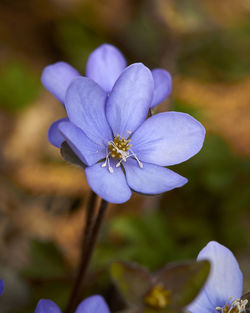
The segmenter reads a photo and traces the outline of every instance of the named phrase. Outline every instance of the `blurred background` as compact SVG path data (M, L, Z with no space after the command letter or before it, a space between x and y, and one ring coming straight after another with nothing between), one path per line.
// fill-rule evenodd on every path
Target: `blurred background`
M84 219L84 211L89 191L83 171L63 161L58 150L49 144L47 138L48 127L55 120L65 115L62 105L41 86L40 79L41 70L48 64L63 60L73 65L84 75L86 61L91 51L104 42L116 45L125 55L129 63L141 61L150 68L161 67L167 69L173 76L173 94L157 110L175 110L190 113L205 125L207 136L202 151L190 160L182 164L171 168L189 179L189 183L182 188L154 197L133 196L130 201L122 205L111 205L95 253L83 297L97 292L105 296L113 310L121 308L122 304L111 283L108 273L108 266L112 260L120 259L137 262L153 271L158 269L170 261L196 258L199 251L209 240L216 240L230 248L237 256L245 277L244 290L250 289L250 209L250 7L250 0L147 0L0 0L0 276L6 281L6 288L0 300L1 313L33 313L37 302L41 298L49 298L55 301L63 308L66 303L72 283L79 254L79 245Z

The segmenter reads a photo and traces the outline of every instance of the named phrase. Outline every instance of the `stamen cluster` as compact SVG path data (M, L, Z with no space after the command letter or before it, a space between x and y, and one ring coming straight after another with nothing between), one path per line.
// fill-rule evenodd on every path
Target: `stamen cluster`
M108 166L109 173L113 173L114 171L112 167L110 162L109 157L111 157L115 159L119 159L115 166L120 168L122 161L125 162L129 157L133 157L137 162L140 168L143 168L143 165L134 152L130 149L133 146L130 143L131 139L126 139L122 136L121 139L119 134L117 134L113 141L109 141L108 144L108 148L106 156L105 161L102 165L102 167L104 167Z
M160 285L157 285L148 293L144 299L145 303L150 306L157 309L163 309L167 307L170 302L170 291L165 289Z
M232 305L228 305L228 304L223 307L216 307L216 310L221 312L222 313L245 313L246 311L246 305L248 304L248 300L247 299L241 300L240 298L236 298L231 304ZM228 299L231 300L231 299L232 298Z
M110 156L113 158L120 159L122 158L124 154L123 152L127 152L132 146L130 143L131 139L126 139L123 137L120 138L120 136L118 133L117 135L112 142L109 142L108 148L109 146L109 151L111 152Z

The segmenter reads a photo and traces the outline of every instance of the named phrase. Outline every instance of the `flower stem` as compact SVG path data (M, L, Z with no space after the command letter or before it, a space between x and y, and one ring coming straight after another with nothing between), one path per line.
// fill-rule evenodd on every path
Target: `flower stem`
M69 301L65 311L65 313L74 313L76 308L78 304L78 300L80 297L80 293L84 280L91 258L97 239L100 228L108 205L108 202L102 199L100 205L96 218L94 218L94 207L96 202L97 196L92 192L89 202L86 221L86 225L83 237L82 246L82 250L80 262L78 271Z
M97 200L97 196L92 190L87 205L87 213L86 217L85 226L83 234L82 243L82 254L83 254L89 238L93 224L94 220L95 210Z

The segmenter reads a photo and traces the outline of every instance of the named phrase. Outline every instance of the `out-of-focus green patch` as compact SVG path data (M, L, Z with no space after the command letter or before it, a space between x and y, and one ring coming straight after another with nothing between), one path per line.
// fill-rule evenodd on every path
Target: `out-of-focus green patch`
M53 301L58 304L61 309L62 309L66 306L70 293L70 288L69 284L66 283L68 282L63 280L59 281L52 281L48 280L48 281L39 282L35 283L33 281L32 290L32 298L29 304L30 305L24 306L26 307L19 308L11 312L12 313L34 313L38 302L41 299L49 299Z
M187 76L195 77L199 79L215 82L216 81L233 81L241 79L249 75L250 65L249 52L250 54L250 43L246 36L249 29L249 25L244 25L244 26L222 31L216 30L205 34L203 33L182 37L180 53L177 58L179 72Z
M65 306L69 296L71 288L70 280L68 280L69 268L63 255L53 241L44 241L34 240L31 242L30 253L30 262L31 264L24 269L20 273L28 282L32 291L32 297L29 304L26 307L18 309L10 313L33 313L37 304L40 299L50 299L54 301L62 308Z
M31 103L37 96L39 90L41 86L40 85L39 77L34 73L20 60L10 60L0 67L0 107L5 109L11 112L17 112L21 110Z
M74 66L83 74L85 74L85 65L89 55L96 47L103 43L103 39L101 39L98 35L94 33L83 25L75 20L63 20L56 25L56 31L55 38L60 48L69 59L73 66Z
M210 231L210 238L218 240L231 248L238 249L250 243L250 236L247 228L242 228L242 220L248 220L249 196L248 187L250 183L250 165L249 158L240 157L234 154L222 138L215 136L207 136L202 150L186 164L185 163L171 168L189 179L189 183L183 188L181 198L175 198L167 199L167 195L164 195L163 203L167 203L178 210L176 213L172 211L170 216L175 216L174 221L170 226L175 228L177 223L183 226L176 228L182 230L186 229L184 225L190 223L201 221L204 226ZM193 235L187 233L182 235L185 241L192 242L195 233L198 238L203 231L203 226L198 226L192 230ZM176 238L181 236L176 232ZM204 240L200 237L200 243ZM192 216L189 215L192 211Z
M178 100L180 99L176 98L174 100L173 98L172 104L171 102L172 107L171 109L175 111L187 113L194 117L195 118L199 120L201 116L201 112L191 104L188 103L183 101L184 100Z
M124 37L124 42L127 47L133 47L133 52L134 58L130 61L134 62L143 61L148 66L152 66L150 65L156 66L159 64L158 62L161 51L160 47L164 44L162 31L160 31L158 26L153 19L149 19L145 14L145 12L141 11L138 17L135 19L133 21L126 30Z
M173 243L169 229L168 221L160 214L154 213L141 216L119 216L111 220L106 227L106 232L105 236L101 237L101 241L96 250L95 253L94 263L98 266L104 266L113 259L120 259L128 261L134 261L151 269L156 269L157 267L162 265L176 257L175 244Z
M30 254L31 264L27 268L22 271L22 274L26 277L32 279L54 279L60 277L65 274L68 268L67 268L65 260L63 255L53 242L49 241L44 241L33 240L31 244L31 256Z

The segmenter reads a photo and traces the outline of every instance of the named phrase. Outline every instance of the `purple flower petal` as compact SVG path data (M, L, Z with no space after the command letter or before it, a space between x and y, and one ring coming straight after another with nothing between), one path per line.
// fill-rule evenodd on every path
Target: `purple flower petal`
M105 115L105 111L106 93L100 86L90 79L85 77L76 78L70 86L67 91L65 105L68 116L70 121L77 126L82 129L87 136L95 143L101 145L107 145L108 141L113 139L111 130L109 126Z
M202 291L199 294L192 303L187 306L186 309L188 312L195 313L216 313L216 310L213 304L212 305L208 298L208 295Z
M237 261L233 254L229 249L215 241L210 241L200 252L196 260L208 259L212 265L210 275L206 284L203 291L207 294L210 301L214 306L223 306L227 303L230 302L229 297L238 298L242 297L243 283L243 277Z
M104 158L106 153L105 148L98 145L89 139L82 130L70 122L61 122L59 126L59 130L62 136L67 142L71 148L76 154L82 162L88 165L93 165L98 161Z
M200 123L188 114L177 112L166 112L157 114L147 119L136 132L132 135L131 142L133 151L135 152L138 158L142 161L159 165L166 166L180 163L188 159L200 151L201 147L202 147L205 135L205 129Z
M124 70L116 82L108 99L106 109L107 118L115 136L118 134L125 137L128 137L128 132L132 132L140 126L147 116L153 93L153 85L154 87L151 71L141 63L137 63L131 65Z
M85 169L86 176L89 184L92 190L101 197L105 200L112 203L122 203L128 201L131 196L131 191L126 181L124 173L122 171L121 167L117 168L115 166L115 162L111 160L111 165L113 169L113 173L110 173L107 167L102 167L102 163L98 163L92 166Z
M35 313L61 313L61 311L60 309L53 301L49 300L41 299L38 303L36 309L35 308Z
M172 90L172 79L170 74L166 70L157 68L152 70L152 73L154 81L154 92L151 107L152 108L159 104L168 97Z
M96 295L89 297L80 303L78 307L77 308L75 313L110 313L110 311L103 297L99 295Z
M130 159L126 162L122 162L126 172L126 177L129 187L135 191L145 194L159 194L173 189L179 187L183 186L189 180L168 169L157 165L147 163L143 163L143 168L139 168L137 161L133 160L134 159Z
M62 143L66 140L65 139L61 134L58 128L59 124L63 122L69 121L68 118L64 118L56 121L50 126L48 133L48 139L52 145L56 146L56 147L60 148Z
M93 51L89 57L86 67L86 76L92 79L102 87L106 92L110 92L121 73L126 66L126 61L124 57L119 50L115 47L109 44L103 44Z
M4 288L4 281L0 279L0 296L3 292Z
M65 102L65 97L67 89L74 78L78 77L80 75L77 70L76 70L71 66L68 64L64 62L58 62L56 63L55 63L45 67L42 73L41 77L41 81L45 88L53 94L57 99L63 103Z

